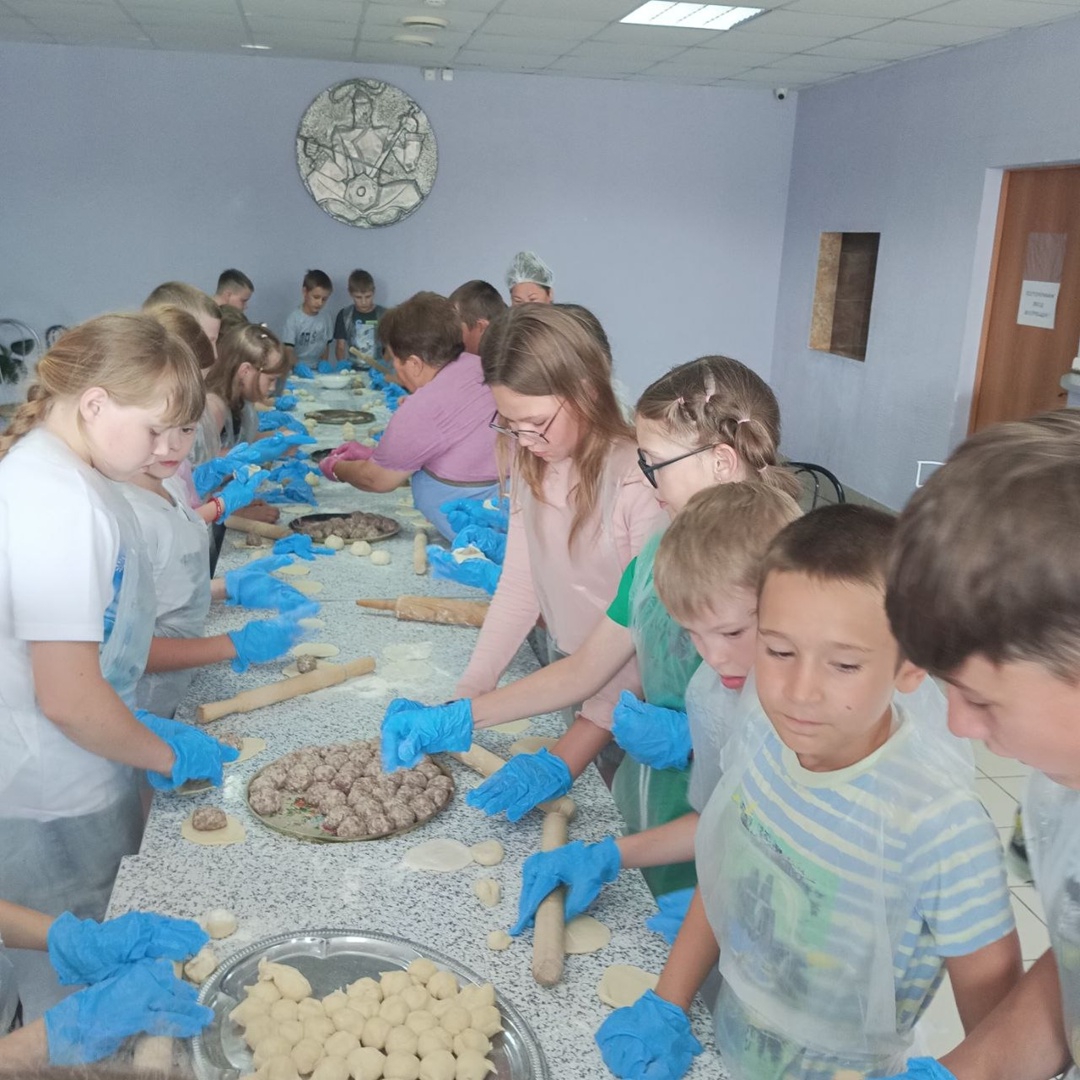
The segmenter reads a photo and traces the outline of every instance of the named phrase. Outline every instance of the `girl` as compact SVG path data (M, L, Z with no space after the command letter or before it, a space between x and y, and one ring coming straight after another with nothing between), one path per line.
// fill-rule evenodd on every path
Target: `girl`
M635 422L639 467L667 518L674 517L694 494L712 485L756 477L791 494L797 489L791 474L777 467L780 421L777 402L769 386L745 365L723 356L710 356L676 367L647 388L638 403ZM682 710L685 688L701 660L685 632L672 620L657 597L653 582L653 564L663 528L648 540L638 557L626 567L613 602L574 654L508 686L466 701L430 708L416 723L418 731L461 716L471 725L485 727L565 706L567 702L587 698L636 656L647 703L665 710ZM689 739L684 722L680 728L664 724L665 715L630 699L614 709L615 739L631 754L620 764L611 789L631 833L665 823L688 812L686 761ZM675 866L646 869L645 876L656 896L693 884L693 864L689 862Z
M622 418L611 387L610 364L601 347L573 315L552 306L530 305L508 311L490 324L482 343L483 372L499 408L496 427L509 451L511 474L511 514L503 572L472 658L457 690L470 698L491 690L541 613L558 655L576 651L601 619L616 592L620 576L663 516L636 462L631 428ZM587 699L552 754L518 755L505 769L472 794L489 813L505 810L515 821L536 803L568 790L572 780L611 740L612 711L622 689L637 689L639 676L631 652L581 698L561 697L559 705ZM466 750L473 734L466 701L445 708L464 707L464 721L445 726L441 709L418 709L398 699L389 706L383 728L384 765L395 769L411 759L435 726L437 743ZM516 798L508 791L516 780L522 787Z
M0 897L54 914L69 910L86 917L103 918L120 858L138 849L143 817L134 769L146 769L155 786L174 787L191 778L221 779L221 765L237 752L186 726L132 715L135 685L143 669L153 629L153 594L135 520L111 481L127 481L147 465L169 456L169 428L194 424L204 406L203 383L191 351L148 314L103 316L66 332L38 363L36 379L0 442L0 838ZM20 987L29 1019L59 996L54 974L20 956Z

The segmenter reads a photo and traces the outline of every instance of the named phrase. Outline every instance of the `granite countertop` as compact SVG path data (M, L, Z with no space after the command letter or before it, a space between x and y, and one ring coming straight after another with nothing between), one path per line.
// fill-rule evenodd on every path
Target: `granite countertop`
M227 768L224 789L194 796L155 794L140 852L123 861L111 899L111 916L140 907L189 918L221 905L238 915L239 930L214 946L220 960L262 938L285 932L336 926L392 934L452 956L490 980L528 1018L544 1050L553 1078L609 1077L592 1036L610 1009L599 1001L595 987L607 965L625 962L659 973L669 951L665 942L643 926L656 907L641 875L630 871L605 888L589 912L612 929L611 943L597 953L567 957L563 980L551 989L540 988L531 975L531 934L522 935L505 953L488 950L485 939L490 930L509 927L515 918L522 861L538 849L542 815L535 811L514 825L467 807L463 797L481 778L445 754L439 757L454 776L457 792L449 807L426 825L398 837L350 844L314 844L279 835L261 824L246 807L244 792L249 777L275 758L296 747L377 736L385 705L397 695L434 703L448 699L477 639L477 629L396 621L391 615L358 609L354 598L417 594L483 598L478 591L413 573L412 540L417 515L405 515L406 489L378 496L322 481L316 489L320 510L363 509L399 518L401 534L379 544L391 552L393 563L381 568L347 550L306 564L326 588L318 597L325 626L314 638L340 646L340 660L372 655L379 664L374 675L209 725L209 731L262 737L268 749L245 763ZM495 837L506 847L505 861L491 868L475 864L449 875L408 872L400 863L405 850L437 835L471 844ZM570 828L570 839L591 841L621 830L620 817L596 770L590 767L572 788L579 813ZM281 676L284 660L236 674L225 663L199 671L177 718L191 720L196 704L228 697ZM244 822L248 837L239 845L199 848L180 839L180 822L201 805L218 805ZM709 1014L697 1005L694 1028L706 1048L688 1075L695 1078L724 1076L713 1042ZM214 605L206 633L232 630L262 613ZM495 908L484 908L471 891L474 880L492 876L502 885L502 899ZM242 564L251 554L233 542L243 536L228 532L218 573ZM420 665L385 658L385 647L409 643L431 657ZM504 757L521 733L485 732L477 740ZM509 667L506 678L519 678L538 667L530 648L524 644ZM563 722L551 715L531 719L529 734L559 735ZM318 407L348 407L355 399L348 392L318 392ZM336 445L341 429L319 427L319 445Z

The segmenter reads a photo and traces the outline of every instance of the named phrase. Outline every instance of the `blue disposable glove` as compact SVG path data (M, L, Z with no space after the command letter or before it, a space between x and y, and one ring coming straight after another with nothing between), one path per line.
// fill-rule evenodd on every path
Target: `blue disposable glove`
M304 480L311 470L307 462L300 460L291 460L274 468L266 473L266 479L272 482L284 484L292 480Z
M251 621L241 629L228 634L236 650L236 656L231 663L235 672L244 672L251 663L263 663L280 657L305 636L305 630L297 621L298 615L292 613L272 619Z
M480 550L487 558L501 566L505 557L507 538L506 534L486 526L468 525L455 536L452 546L455 549L473 546Z
M616 1077L655 1080L678 1080L688 1071L694 1056L703 1052L701 1044L692 1033L687 1015L683 1010L648 990L634 1005L616 1010L602 1023L595 1037L606 1066Z
M274 400L275 410L286 411L296 408L299 399L294 395L290 394L286 394L278 397Z
M460 699L440 705L418 706L406 699L395 699L388 707L383 719L381 731L381 751L384 772L392 772L398 769L414 767L425 753L468 750L473 737L473 722L472 705L470 699Z
M198 989L175 978L169 960L139 960L127 966L117 974L65 999L44 1013L44 1019L50 1065L76 1065L96 1061L115 1053L127 1037L142 1033L187 1038L199 1033L213 1018L213 1010L197 1003Z
M312 561L317 556L334 556L335 550L328 547L315 545L311 537L303 534L294 534L275 541L272 550L276 555L294 555L303 560Z
M306 363L298 362L293 369L293 374L300 378L307 379L315 379L315 373Z
M283 485L280 491L267 493L263 496L268 503L295 503L300 502L315 505L316 501L313 491L308 483L303 480L290 480Z
M687 714L681 711L655 706L642 702L631 692L623 690L613 713L614 722L612 732L615 741L636 760L656 769L687 769L692 748Z
M333 373L335 369L335 365L329 360L323 360L318 362L317 367L317 372L325 374Z
M288 613L297 619L314 615L319 611L319 604L290 585L266 574L256 574L234 581L232 593L227 592L225 603L229 606L239 606L256 609L276 610L281 613ZM227 590L229 575L225 575Z
M658 913L646 919L647 928L664 937L668 944L673 944L683 923L695 891L694 887L689 887L664 894L657 898Z
M388 384L384 374L377 367L371 367L368 373L368 376L371 388L375 390L383 390Z
M446 516L456 534L468 525L473 524L504 532L508 531L509 511L509 500L503 496L494 508L485 506L484 501L476 499L458 499L450 500L440 505L440 509Z
M142 709L135 709L134 716L146 727L170 746L176 756L170 776L151 771L146 772L148 781L156 790L171 791L189 780L208 780L215 786L221 785L223 779L222 770L223 763L236 760L240 753L237 749L222 743L188 724L161 717Z
M565 917L567 921L585 911L599 894L604 884L615 880L621 868L621 858L615 839L609 836L597 843L586 844L578 840L553 850L536 853L526 859L522 868L522 887L519 899L518 920L510 930L510 935L517 936L533 923L538 906L551 891L561 885L568 885L565 897Z
M244 597L245 584L258 580L277 580L267 577L270 573L292 563L292 558L287 553L276 553L257 559L239 568L225 573L224 580L226 591L225 603L243 606L262 606L261 604L249 603Z
M315 444L317 440L305 432L291 432L287 434L277 433L255 443L250 448L246 453L254 453L255 457L252 463L264 464L280 457L292 448L307 445Z
M568 767L562 759L545 749L533 754L520 754L512 758L494 774L467 795L466 802L492 816L504 811L509 821L516 822L539 803L559 797L570 790L573 780Z
M465 585L481 589L490 595L495 594L502 567L487 559L478 558L457 562L449 551L439 545L428 545L427 552L432 575L436 579L450 580Z
M222 484L227 477L233 472L236 466L235 462L231 462L225 457L218 457L195 466L192 471L193 483L200 498L205 498L207 494Z
M306 431L301 422L295 417L286 412L279 410L269 410L258 413L259 427L259 432L271 431L281 428L285 428L295 431Z
M217 495L223 502L223 517L227 517L237 511L249 505L255 500L257 491L264 479L264 475L260 471L254 473L248 478L244 479L239 477L229 482Z
M926 1057L908 1059L905 1072L886 1079L888 1080L956 1080L954 1074L935 1059Z
M85 985L99 982L114 975L127 964L143 959L163 958L180 961L194 955L210 938L196 922L145 912L130 912L102 923L89 919L83 920L66 911L54 921L47 934L47 944L50 961L62 985Z

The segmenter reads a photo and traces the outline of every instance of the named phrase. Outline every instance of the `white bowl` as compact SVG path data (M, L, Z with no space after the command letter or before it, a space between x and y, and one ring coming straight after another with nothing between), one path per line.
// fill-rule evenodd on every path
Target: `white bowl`
M344 389L351 386L353 376L350 374L321 374L317 376L317 383L322 387L328 389Z

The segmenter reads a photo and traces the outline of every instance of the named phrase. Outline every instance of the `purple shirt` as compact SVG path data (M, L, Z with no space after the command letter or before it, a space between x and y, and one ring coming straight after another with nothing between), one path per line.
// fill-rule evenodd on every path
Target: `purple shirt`
M495 443L496 433L488 427L497 409L491 391L483 384L481 362L477 355L465 352L457 359L444 366L429 383L404 398L390 420L371 460L383 468L411 473L422 469L438 479L461 484L479 484L496 480Z

